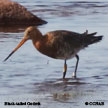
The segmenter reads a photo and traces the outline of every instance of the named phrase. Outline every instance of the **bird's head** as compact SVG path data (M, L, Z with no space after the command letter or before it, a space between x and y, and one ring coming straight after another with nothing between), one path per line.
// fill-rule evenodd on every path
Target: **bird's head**
M31 39L31 40L36 39L36 41L39 37L40 38L41 33L40 32L36 27L32 26L28 27L25 31L24 35L24 39L28 40Z
M5 61L14 53L28 40L30 39L33 40L38 40L38 39L41 34L39 30L35 27L33 26L28 27L25 31L24 36L21 41L17 46L8 56L9 57L7 57L3 60Z

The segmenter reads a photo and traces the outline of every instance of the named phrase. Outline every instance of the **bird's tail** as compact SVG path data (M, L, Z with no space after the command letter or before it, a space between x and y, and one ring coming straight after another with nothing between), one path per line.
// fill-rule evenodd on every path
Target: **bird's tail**
M97 43L98 42L102 40L103 36L94 36L98 33L96 32L89 34L88 35L88 31L87 31L84 33L83 34L82 38L83 36L83 43L85 46L86 47L91 44Z

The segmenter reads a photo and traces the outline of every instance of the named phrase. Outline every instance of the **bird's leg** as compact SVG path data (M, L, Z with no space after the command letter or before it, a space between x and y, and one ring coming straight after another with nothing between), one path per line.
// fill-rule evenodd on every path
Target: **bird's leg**
M64 80L65 78L66 73L67 71L67 67L66 60L65 58L64 66L63 77Z
M77 60L75 68L75 71L72 75L72 77L76 78L77 66L78 68L79 56L77 55L75 56Z

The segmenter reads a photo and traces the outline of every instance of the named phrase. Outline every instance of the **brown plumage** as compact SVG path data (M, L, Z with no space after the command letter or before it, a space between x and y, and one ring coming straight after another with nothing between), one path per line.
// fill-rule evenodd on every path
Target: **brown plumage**
M30 26L32 27L28 27L25 32L24 37L20 43L10 54L4 61L5 61L20 47L29 39L31 39L33 43L33 44L37 50L43 54L55 59L61 59L65 60L64 66L64 70L63 77L64 79L66 74L67 68L66 60L71 58L76 57L77 59L77 61L74 74L72 75L75 77L76 77L76 73L79 59L79 56L76 54L82 49L83 49L89 45L100 41L101 39L102 41L102 36L96 36L98 37L93 36L96 35L96 31L95 33L88 34L88 31L86 31L86 32L82 34L70 31L62 30L58 30L46 33L47 34L43 35L42 34L36 27Z

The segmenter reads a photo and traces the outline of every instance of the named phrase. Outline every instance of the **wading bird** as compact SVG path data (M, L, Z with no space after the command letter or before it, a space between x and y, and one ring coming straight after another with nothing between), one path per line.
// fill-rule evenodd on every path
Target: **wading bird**
M28 27L25 31L25 32L24 36L22 40L18 45L9 55L4 61L5 61L19 48L28 40L31 39L35 48L40 52L45 55L55 59L62 59L66 62L64 62L64 66L63 79L65 79L66 71L67 71L67 67L66 60L70 59L74 57L76 57L77 60L74 73L73 72L73 77L76 78L76 74L79 60L79 57L77 53L82 49L83 49L89 45L100 41L100 39L101 41L103 36L95 36L96 34L96 32L90 34L89 35L87 30L86 32L81 34L79 33L74 32L65 30L58 30L46 33L47 34L43 35L42 34L36 27L32 26Z

